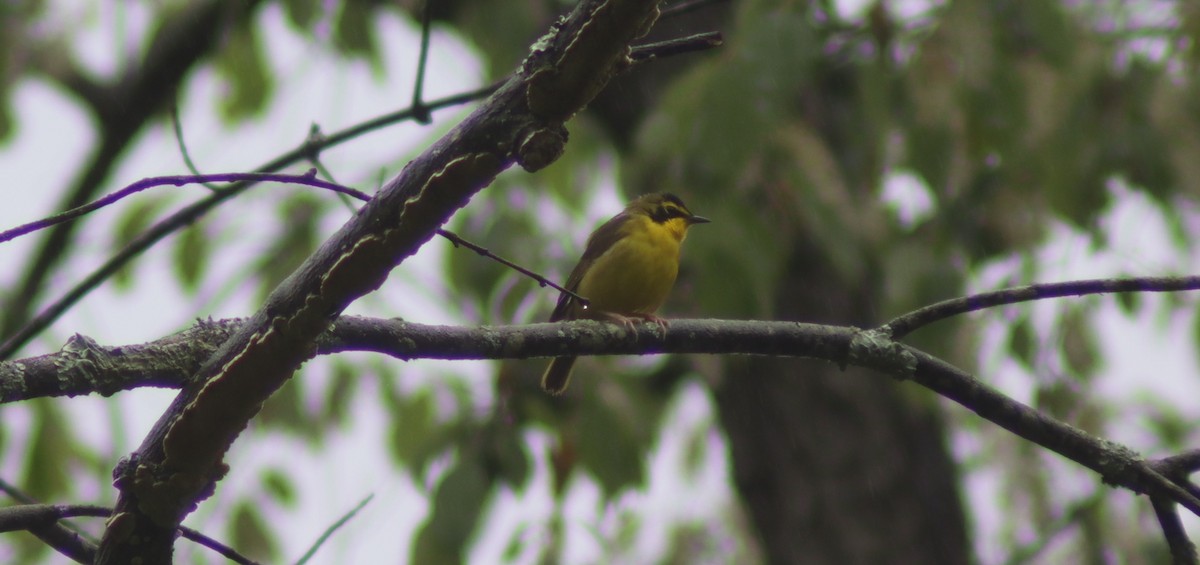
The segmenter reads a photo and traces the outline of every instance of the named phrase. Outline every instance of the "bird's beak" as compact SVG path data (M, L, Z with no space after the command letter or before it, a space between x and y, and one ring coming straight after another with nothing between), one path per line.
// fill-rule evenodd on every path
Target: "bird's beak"
M708 223L712 221L705 217L696 215L693 215L687 218L687 223L690 225Z

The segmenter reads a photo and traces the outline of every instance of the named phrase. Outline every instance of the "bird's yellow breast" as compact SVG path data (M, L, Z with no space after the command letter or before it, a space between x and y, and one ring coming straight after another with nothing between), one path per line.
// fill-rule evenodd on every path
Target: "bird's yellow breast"
M681 245L687 226L682 219L675 219L662 223L656 223L646 216L638 215L630 218L621 228L621 235L614 244L594 261L580 282L577 292L591 301L591 307L601 311L620 314L652 314L663 304L676 279Z

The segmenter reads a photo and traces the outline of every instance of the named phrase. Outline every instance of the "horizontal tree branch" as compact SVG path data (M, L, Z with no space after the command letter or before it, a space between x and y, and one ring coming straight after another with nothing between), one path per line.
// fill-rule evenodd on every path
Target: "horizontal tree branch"
M585 319L562 323L483 327L432 326L398 320L343 316L316 342L319 355L350 351L373 351L401 359L516 359L565 355L618 355L666 353L774 355L804 357L873 369L898 379L912 381L962 405L1019 436L1047 448L1099 473L1104 482L1176 502L1200 516L1200 499L1126 447L1090 435L1014 400L965 372L919 350L888 340L883 332L795 322L706 320L673 320L665 334L656 324L648 323L628 327ZM105 382L109 394L114 388L182 383L191 375L190 367L203 362L205 349L214 347L244 322L238 320L205 321L186 331L146 345L103 348L82 337L72 339L78 344L55 354L0 365L5 381L0 383L0 391L46 389L32 385L18 386L6 381L13 376L50 382ZM157 371L154 383L139 383L135 380L99 379L94 372L84 381L71 374L54 372L59 366L73 372L83 358L93 360L87 368L106 367L113 376L132 374L122 360L128 355L137 364L159 346L172 361ZM1185 465L1194 463L1194 451L1162 461ZM14 367L19 364L27 372L18 374ZM74 393L86 393L83 383Z
M96 553L98 541L74 524L65 520L58 520L53 522L27 528L30 533L64 556L78 563L89 564L93 562ZM23 505L40 505L38 501L6 481L0 477L0 491Z
M16 506L0 507L0 532L8 532L26 530L35 533L54 525L61 520L74 517L90 517L105 518L111 514L112 508L94 505L26 504ZM196 530L185 527L179 527L181 536L213 550L238 565L256 565L256 562L242 555L232 548ZM78 555L71 553L65 555L81 563L90 563L95 551L95 546L90 546L90 554Z

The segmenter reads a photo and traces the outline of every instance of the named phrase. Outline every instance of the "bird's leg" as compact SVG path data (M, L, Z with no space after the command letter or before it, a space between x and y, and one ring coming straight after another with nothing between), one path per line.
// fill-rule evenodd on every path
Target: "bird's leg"
M621 325L627 330L631 331L635 331L635 323L632 318L619 314L610 312L591 309L587 311L587 317L600 321L605 321Z
M661 330L664 336L670 324L668 320L657 316L651 313L644 314L640 313L631 316L643 320L644 321L656 324Z
M636 324L639 322L650 322L656 324L662 331L664 336L669 326L669 321L650 313L633 313L626 315L593 309L585 309L582 317L586 317L594 320L605 321L622 325L626 329L630 331L636 331Z

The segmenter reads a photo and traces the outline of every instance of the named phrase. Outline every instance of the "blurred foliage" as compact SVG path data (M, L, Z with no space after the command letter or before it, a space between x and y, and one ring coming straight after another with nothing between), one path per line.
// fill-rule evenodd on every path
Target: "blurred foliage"
M257 277L259 284L259 302L264 301L266 297L314 252L327 234L322 232L319 225L322 215L333 203L327 199L322 199L320 195L302 192L281 202L279 209L281 222L277 225L278 233L270 239L272 245L262 256L257 266Z
M722 50L694 58L655 98L628 154L617 154L598 114L584 114L570 124L571 139L561 160L535 176L510 170L453 220L453 230L530 269L564 280L591 229L617 210L592 209L609 193L614 174L623 193L670 189L715 223L689 235L678 291L668 314L760 318L782 292L822 292L778 287L797 245L819 248L840 281L878 289L879 320L964 292L966 280L988 266L1029 256L1056 223L1088 233L1102 249L1099 219L1116 205L1110 183L1118 180L1160 205L1178 245L1188 245L1185 206L1200 182L1200 3L1174 3L1165 22L1138 17L1140 4L955 0L903 17L881 2L862 15L841 16L822 2L748 0L734 3ZM416 536L410 559L419 563L462 561L489 498L500 485L524 489L534 472L524 435L534 428L555 434L551 467L556 496L573 476L596 482L607 502L646 485L648 455L657 445L666 406L685 377L680 366L640 370L610 359L582 360L567 398L551 401L535 390L542 363L507 364L499 370L496 405L479 411L475 392L449 378L443 386L399 386L405 366L334 361L320 406L306 403L312 385L296 377L265 405L262 426L319 442L349 418L364 375L376 375L376 397L391 416L387 447L396 465L420 480L430 479L432 461L451 461L432 489L430 515ZM1065 303L1048 330L1024 310L1007 321L1006 352L1034 375L1032 403L1097 434L1115 418L1087 390L1105 367L1095 317L1100 301ZM1127 532L1127 509L1101 501L1063 519L1067 499L1047 478L1055 462L1040 449L983 435L987 448L965 471L991 466L1005 473L1006 539L1015 540L1048 527L1075 531L1069 545L1084 555L1111 542L1128 555L1162 554L1159 539ZM573 4L562 0L432 2L434 19L474 45L493 77L509 73L551 21ZM473 323L521 323L544 320L556 294L466 249L448 251L445 272L461 313L476 314ZM246 21L226 37L211 61L225 88L218 110L230 123L260 115L279 95L271 53L254 21ZM323 46L383 70L376 20L380 10L397 10L394 2L279 0L289 24ZM250 276L263 298L327 237L321 226L329 195L304 193L281 200L278 222ZM24 488L51 501L71 495L71 466L83 458L66 416L52 404L34 403ZM14 126L11 89L40 59L24 54L70 38L24 40L45 22L41 1L0 6L0 136L8 140ZM182 232L173 245L174 272L183 290L196 292L211 267L220 226L200 223ZM269 523L252 501L236 504L229 526L238 549L270 559L280 554ZM932 211L913 226L899 221L880 196L890 177L901 173L915 175L930 195ZM911 343L956 361L973 360L978 341L964 325L945 323L914 334ZM1196 417L1148 402L1142 417L1167 451L1195 444ZM126 202L111 247L121 248L161 214L168 200L146 194ZM700 524L675 528L670 555L679 563L718 554ZM272 469L261 478L266 495L288 507L298 498L288 469ZM705 433L688 438L688 468L700 465ZM1128 293L1117 302L1129 316L1138 313L1146 300ZM137 282L131 266L116 276L116 286L128 290ZM403 0L399 9L413 15L426 2ZM508 547L510 557L520 552L520 532ZM1030 283L1039 271L1028 266L1020 272ZM641 523L634 517L625 523L627 537Z
M374 12L383 3L372 0L348 0L343 2L337 16L334 31L334 43L338 49L350 56L363 58L369 61L374 71L382 72L382 62L373 24Z
M882 303L878 321L963 292L967 277L989 265L1010 261L1041 246L1055 221L1082 231L1103 247L1099 220L1116 205L1109 183L1115 179L1151 197L1163 210L1179 245L1188 233L1171 204L1200 178L1193 162L1198 138L1195 81L1186 73L1171 70L1181 57L1195 62L1194 48L1174 51L1196 13L1160 32L1168 53L1157 57L1133 50L1139 34L1135 7L995 0L960 0L901 19L883 4L869 10L870 18L844 19L805 3L763 0L738 3L726 44L716 55L701 57L657 96L630 149L617 164L625 191L670 190L681 194L693 209L718 221L689 235L678 297L667 308L668 313L696 312L715 317L763 317L781 290L776 285L797 241L821 250L842 281L878 281ZM579 205L594 201L592 185L569 173L609 157L587 118L571 123L572 139L564 159L542 175L506 175L456 220L458 232L543 273L566 273L594 222L579 222ZM562 411L531 408L528 414L558 430L557 481L577 467L588 472L609 498L640 486L663 404L629 401L646 394L645 381L625 375L592 374L609 362L584 360ZM1033 386L1035 405L1096 433L1105 433L1112 412L1087 390L1105 364L1094 322L1101 300L1063 303L1049 330L1022 312L1009 323L1008 351L1041 380ZM1041 449L1017 443L1014 456L987 455L985 465L1005 469L1013 496L1008 512L1045 526L1067 502L1043 471L1050 459ZM528 320L515 295L532 286L463 252L451 256L447 276L475 298L485 321ZM914 174L930 192L933 210L915 226L897 222L879 193L894 173ZM970 367L979 341L962 324L950 322L923 329L910 342ZM1084 552L1099 546L1120 521L1102 500L1062 527L1083 532L1075 541ZM502 15L452 2L443 16L472 31L479 15L517 19L538 10L536 1ZM522 53L518 31L505 38L508 47L484 49L497 72L506 71ZM560 225L536 194L565 209L570 233L539 233L540 225ZM1154 420L1173 445L1187 445L1173 430L1188 422L1164 416ZM1021 260L1022 282L1036 282L1040 270ZM1120 305L1135 313L1140 297L1122 294ZM496 35L470 31L465 34L488 46ZM1130 539L1113 545L1124 553L1140 543ZM530 241L553 242L551 249L530 249Z
M416 536L410 559L411 563L463 563L470 536L480 516L491 486L480 459L476 457L471 450L460 451L459 459L437 488L433 496L431 515Z
M124 208L120 211L110 247L114 253L120 251L152 225L153 220L159 215L170 201L162 195L145 194L137 198L128 199L124 204ZM113 284L117 289L125 291L132 289L135 278L134 273L140 263L135 262L127 265L115 273L112 278Z
M264 490L274 499L282 505L286 507L295 507L297 497L296 488L292 480L284 470L277 468L273 468L264 472L262 479Z
M280 550L274 537L279 533L274 531L263 515L261 506L250 502L244 502L237 505L233 512L229 524L231 536L231 545L243 554L261 562L278 562Z
M220 111L227 121L234 122L261 114L266 108L273 94L274 88L274 74L266 57L259 33L251 21L243 21L226 39L226 43L218 54L214 67L226 83L226 91L220 102Z
M211 246L210 234L206 230L205 222L199 222L182 230L179 237L175 241L173 259L175 272L182 287L189 292L194 292L198 289L202 277L207 271L207 265L214 250Z

